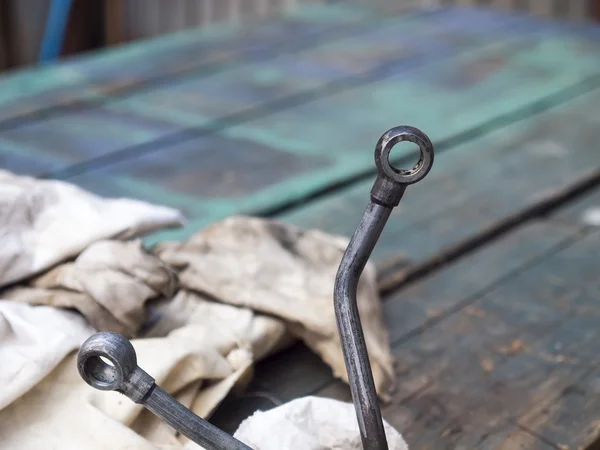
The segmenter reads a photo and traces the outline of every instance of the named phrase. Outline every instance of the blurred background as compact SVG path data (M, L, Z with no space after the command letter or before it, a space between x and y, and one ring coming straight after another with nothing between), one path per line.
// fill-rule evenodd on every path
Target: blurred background
M339 240L331 252L317 240L301 260L309 229L337 236L352 236L367 203L377 172L372 150L383 132L400 124L421 128L435 145L435 165L425 181L412 186L392 215L371 257L376 273L371 287L374 322L371 330L389 330L381 371L400 387L382 413L405 437L411 449L563 450L600 448L600 277L600 0L0 0L0 386L0 450L162 449L175 435L156 433L133 403L119 401L114 412L100 411L105 393L88 396L82 379L72 376L74 351L93 331L123 331L133 339L151 338L158 351L146 351L141 368L165 375L160 381L204 417L231 433L252 412L313 394L350 402L348 386L333 375L344 371L340 344L322 342L338 335L331 298ZM44 318L24 320L13 311L34 315L46 304L46 314L60 318L73 308L87 321L59 353L48 344L70 328ZM167 341L171 331L191 324L200 328L196 336L224 335L230 344L189 340ZM410 168L419 160L415 145L397 145L389 163ZM124 419L145 445L117 441L123 428ZM190 356L211 354L226 367L218 376L197 368L222 366ZM206 306L243 309L216 322ZM250 321L268 319L261 335ZM53 379L53 364L66 368ZM229 222L240 214L253 220ZM211 389L221 384L221 398ZM29 379L20 367L31 367Z
M314 0L99 0L95 1L73 0L0 0L0 70L31 65L78 53L131 41L150 38L190 28L205 26L212 23L246 20L275 14L283 8L293 7L300 3L335 3L340 1ZM452 5L482 6L504 10L525 11L540 17L559 18L574 21L597 21L600 17L600 1L596 0L405 0L399 3L423 6ZM360 0L345 0L344 3L360 3Z

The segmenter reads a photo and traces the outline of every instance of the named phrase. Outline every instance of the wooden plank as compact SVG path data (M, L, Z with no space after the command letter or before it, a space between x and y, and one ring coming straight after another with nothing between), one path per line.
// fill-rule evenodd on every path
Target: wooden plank
M494 16L488 16L487 21L485 14L481 15L477 15L478 19L476 22L481 25L480 31L483 29L492 29L494 28L489 25L493 24L496 19L494 19ZM170 119L173 120L173 111L168 112L170 111L166 107L163 113L163 103L165 102L161 102L161 107L157 113L156 113L152 110L146 112L146 114L153 115L158 115L156 114L162 115L171 116ZM54 122L50 121L45 122L46 125L49 126L60 128L62 128L60 119L57 119L59 123ZM232 88L231 84L229 84L225 83L225 84L219 92L227 91L227 87ZM304 72L299 72L302 73L306 72L306 69L311 67L310 64L310 60L309 62L304 64L304 68L305 68ZM404 63L409 64L412 60L413 64L415 59L413 55L413 58L404 58L409 60ZM69 120L70 116L66 115L65 117L61 118L63 122ZM277 89L273 87L269 87L270 90L274 92L278 92L278 90ZM184 119L181 119L181 115L176 115L175 119L178 119L180 122ZM374 74L372 75L377 76L378 76L378 72L377 70L373 70ZM324 89L330 89L331 87L330 85L326 85ZM82 114L79 110L78 112L73 114L79 115ZM118 105L113 105L112 107L119 109ZM472 16L467 15L466 14L465 19L467 19ZM264 72L265 70L264 66L263 67L259 69ZM212 79L218 80L221 78L219 77L215 77ZM312 70L314 74L315 70L314 66L313 65L313 69ZM238 80L234 76L233 81ZM421 55L421 59L424 59L422 53ZM321 71L321 76L325 76ZM144 112L146 108L141 108ZM185 118L186 120L190 117L186 116ZM208 92L211 92L211 89L208 89ZM426 40L425 47L427 46L427 42ZM524 26L523 22L520 26ZM210 87L210 83L206 86ZM128 109L127 107L123 107L124 109ZM192 115L191 119L193 120L194 118ZM468 27L471 28L478 28L476 27ZM458 37L460 38L460 36L455 36L455 38ZM379 70L381 70L381 67L378 67ZM362 79L357 81L362 82ZM291 67L295 67L292 64ZM277 102L280 99L276 99ZM207 97L205 95L203 98ZM138 107L138 112L140 108ZM328 75L331 76L331 73ZM264 91L264 88L261 90ZM487 27L484 25L488 25ZM463 28L467 28L465 27L463 26ZM419 54L416 55L419 56ZM389 66L388 69L390 69ZM260 80L257 81L260 82ZM234 85L236 84L235 82ZM18 134L18 129L17 132Z
M42 173L47 171L54 167L55 161L52 157L41 158L23 151L21 146L16 152L12 152L9 147L4 147L0 152L0 168L17 174L26 175L34 175L38 173Z
M295 48L309 45L340 33L352 33L354 25L360 27L379 18L366 7L328 6L324 9L317 5L312 5L273 19L265 19L237 24L221 24L184 31L168 36L134 42L116 49L111 48L67 59L58 65L19 71L3 76L0 81L0 121L20 121L33 114L59 107L74 107L92 101L101 101L107 95L120 93L156 82L161 82L167 77L195 70L216 70L230 64L242 65L247 60L267 59L273 54L291 51Z
M588 301L590 306L584 311L573 311L577 306L567 304L572 298L565 299L560 306L552 310L546 310L543 303L553 299L550 295L552 288L546 290L545 297L536 296L528 286L519 297L514 297L515 289L510 290L512 298L503 297L501 301L508 303L519 301L524 296L535 299L535 304L522 306L521 313L526 319L521 322L532 320L531 324L505 341L519 343L519 347L525 349L519 354L497 359L493 356L479 354L480 362L487 361L482 372L491 373L479 381L474 377L464 376L465 385L459 380L459 386L453 386L456 375L443 381L442 393L451 390L457 394L468 385L475 393L462 411L458 411L456 417L464 417L469 410L473 417L478 417L481 422L473 421L470 428L463 425L465 431L463 436L453 436L452 442L478 442L487 432L486 423L497 422L503 419L514 422L521 413L541 400L556 397L578 379L582 373L597 369L597 363L592 362L597 350L597 313L593 313L593 302L589 296L585 299L577 298L577 302ZM583 429L577 429L577 425L585 428L598 420L594 415L587 415L582 423L572 424L569 431L552 442L557 445L567 443L569 448L583 448L592 443L591 440L576 442L574 438L580 434ZM537 342L530 328L538 328ZM578 287L576 283L567 285L572 291ZM511 324L517 320L512 317L504 322ZM430 395L437 396L440 390L436 388ZM496 448L492 445L482 446L478 448ZM476 331L473 337L477 340L480 333ZM556 272L549 272L547 276L555 276ZM497 440L502 433L494 433ZM435 436L429 440L440 442ZM485 396L486 391L494 394ZM569 315L575 316L569 320Z
M92 103L106 101L105 94L123 94L153 81L161 82L167 74L163 70L175 70L171 75L196 71L195 80L205 75L211 76L226 66L242 67L245 62L268 58L273 53L291 54L301 49L339 37L350 36L358 37L362 33L376 29L387 20L366 15L361 22L356 16L348 24L342 23L338 26L331 26L337 16L330 11L317 19L313 15L294 15L286 21L267 23L260 27L242 30L243 39L239 36L227 40L227 36L209 35L206 41L183 39L184 35L178 35L156 41L151 49L128 46L113 53L102 52L91 58L79 58L57 67L20 73L4 79L0 92L0 103L5 106L0 113L0 120L7 119L1 126L5 128L14 126L20 120L10 121L16 117L31 118L31 113L48 114L47 108L55 104L69 105L73 109L83 108L86 104L77 101L84 97ZM173 48L176 40L184 41L179 48ZM174 62L173 57L182 60L182 64ZM338 14L349 21L348 14Z
M582 415L577 407L586 404L575 401L569 406L558 399L578 385L581 378L597 372L598 364L595 359L600 331L597 326L600 310L595 301L598 286L596 271L600 234L596 233L588 236L519 272L515 277L480 296L449 310L430 324L423 323L420 334L407 332L393 350L398 364L397 374L399 387L394 404L384 408L384 416L405 435L410 445L416 448L510 448L506 441L519 431L518 418L543 400L548 405L553 398L556 405L542 418L523 420L521 427L534 430L534 435L543 437L542 441L571 448L584 448L597 438L598 408L588 407ZM396 300L387 301L386 308L396 306L400 312L406 312L408 303L424 308L431 307L439 302L448 303L444 285L440 284L436 295L411 295L409 291L400 292ZM576 415L582 419L561 427L560 421L567 414Z
M565 74L559 68L555 74L557 84L545 82L541 85L536 77L526 79L518 77L529 58L540 58L543 49L551 53L540 59L554 59L562 45L548 37L530 47L505 49L508 67L502 73L458 89L444 81L454 72L491 57L486 52L461 58L458 65L453 61L401 74L381 81L376 85L342 92L280 113L265 120L256 120L245 126L229 127L216 134L167 146L168 139L159 152L116 164L89 174L68 178L77 183L99 189L104 176L106 189L111 190L117 185L128 185L128 191L122 191L122 195L146 195L150 184L159 185L162 194L154 200L170 202L171 193L180 206L181 194L187 194L191 205L202 201L208 213L190 217L190 227L173 233L157 235L157 239L180 238L213 221L238 212L259 214L266 209L288 204L358 172L373 169L371 147L382 132L380 117L405 117L428 133L436 143L477 127L496 126L499 118L510 118L522 108L531 115L530 103L543 99L542 109L548 107L547 96L568 85L590 64L597 64L597 58L554 67L569 68ZM230 163L242 154L256 162L252 170L230 169ZM213 180L219 171L238 175L219 179L216 183L226 183L215 197ZM141 144L126 151L130 155L137 155L151 147ZM279 167L274 155L282 155L280 161L296 161L291 165ZM30 140L32 135L21 130L15 140ZM428 96L422 94L420 85L429 78ZM212 172L198 171L210 159ZM185 179L194 180L175 189L170 188ZM113 154L109 154L104 161L113 162ZM219 161L212 150L219 148ZM337 149L324 155L323 149ZM52 128L63 129L54 121ZM98 153L103 158L108 152L104 150ZM482 149L490 144L481 141ZM360 114L354 105L361 105ZM76 169L86 170L90 165ZM200 181L205 175L207 183Z
M390 71L397 73L427 65L433 61L439 62L484 46L515 38L515 32L520 37L529 33L528 27L535 29L535 25L512 16L499 16L486 11L460 11L448 10L421 14L416 16L384 19L377 26L346 38L324 43L292 54L280 55L269 60L223 70L213 74L204 73L160 86L150 91L144 91L123 97L109 103L108 107L166 119L189 126L209 126L216 120L226 123L236 123L261 111L303 102L302 95L313 97L342 88L347 84L363 83L380 78Z
M556 447L553 443L548 442L537 436L528 430L509 424L497 427L498 433L492 433L486 437L484 448L493 448L496 450L565 450ZM499 439L497 436L503 436Z
M592 226L600 226L600 189L596 189L577 199L552 213L550 217L552 220L563 221L573 225L578 224L583 227Z
M386 299L383 306L391 341L398 344L404 336L411 335L433 323L435 318L467 304L502 283L507 282L530 266L554 253L576 237L576 230L545 223L536 223L529 226L521 228L492 244L471 254L457 263L447 267L421 282ZM301 347L284 352L276 358L269 358L258 365L251 391L265 391L283 401L315 393L348 401L350 396L347 386L341 382L333 381L331 371L316 356L308 357L305 348ZM412 381L399 385L406 395L423 386L423 381L416 377ZM401 372L409 362L405 360L398 367ZM327 380L331 381L326 388L322 389Z
M422 261L504 218L536 203L545 197L566 187L576 179L595 171L600 160L595 150L595 131L600 124L600 114L595 113L595 104L600 98L600 91L594 94L571 101L525 121L499 129L438 155L434 167L426 180L409 188L400 205L393 213L373 256L375 261L381 263L381 268L400 257L415 261ZM281 216L283 220L307 228L317 228L348 236L352 233L368 200L373 180L370 179L338 193L294 210Z
M447 317L470 306L474 301L501 286L514 284L515 277L551 257L558 251L578 238L580 231L574 228L566 228L543 222L536 222L517 230L498 241L480 249L452 265L437 272L430 276L395 293L389 295L384 305L384 315L392 345L397 346L428 329ZM475 309L469 308L466 313L475 317L479 314Z
M188 32L146 42L129 45L118 50L99 52L67 61L61 65L40 70L20 72L2 80L0 102L3 106L0 116L12 123L9 119L25 118L56 105L82 106L79 100L102 101L106 94L121 94L149 83L163 81L165 77L188 72L194 70L210 72L231 64L241 65L248 60L268 59L271 54L289 53L339 35L346 36L360 33L361 27L377 25L382 19L367 12L359 14L360 9L337 6L312 10L305 7L288 17L256 26L247 25L242 29L221 26L216 32L213 28L200 32Z
M178 100L184 100L199 86L205 85L203 99L210 99L211 92L226 93L230 91L239 94L228 97L234 104L224 104L220 113L236 111L236 102L260 102L270 95L274 98L271 103L286 104L278 98L285 94L294 96L294 89L305 89L301 92L308 95L307 101L311 100L311 87L326 83L324 89L352 87L339 83L343 76L336 67L319 66L321 60L328 61L334 50L339 54L343 54L347 62L352 60L353 43L361 42L359 38L350 38L347 43L338 45L333 48L326 47L324 52L317 50L305 59L290 57L281 57L288 64L254 65L254 77L248 77L248 71L233 71L230 79L222 74L211 77L198 85L193 83L183 90ZM427 19L413 21L415 25L429 23L428 30L433 36L419 44L413 44L414 49L406 53L407 42L401 39L399 45L390 40L388 47L376 55L379 59L372 57L363 61L372 76L377 77L382 69L399 73L429 60L428 56L453 49L460 50L462 45L476 44L483 41L476 36L487 32L491 39L498 37L493 29L498 28L497 33L512 34L500 29L514 22L498 21L493 14L476 14L478 26L470 27L470 33L459 32L475 16L461 13L440 15L430 14ZM41 153L46 155L53 140L44 138L45 134L62 133L72 133L73 121L83 121L85 116L108 115L107 111L117 111L117 118L124 114L142 123L145 117L150 117L152 122L177 121L169 132L178 132L190 122L198 124L198 115L176 113L182 108L182 102L178 101L176 109L164 104L156 111L143 105L132 108L118 101L107 107L78 111L40 122L26 124L2 133L2 147L23 145L26 149L39 147ZM393 36L394 27L381 27L375 31L373 42ZM69 159L68 155L63 159L72 163L89 160L88 154L82 154L79 158ZM96 156L123 150L110 144L105 151L97 153ZM210 111L219 100L218 96L202 110ZM192 101L188 109L191 113L198 105L198 101ZM92 144L83 146L96 149L102 140L96 141ZM415 35L426 37L428 32L417 32L418 27L413 30ZM212 120L217 123L207 127L209 132L220 124L219 120ZM455 44L446 44L449 35L454 36ZM368 55L370 46L358 48L364 51L363 55ZM154 138L163 137L168 141L172 136L147 135ZM145 144L158 145L153 139L146 139ZM75 155L77 150L66 149L65 153ZM60 169L61 158L57 158L57 165ZM68 139L61 139L61 147ZM363 78L353 79L360 83ZM395 50L403 50L396 55ZM268 85L264 85L266 75ZM81 142L74 142L79 147ZM273 81L273 72L276 76ZM209 122L207 117L204 122Z
M72 114L66 117L25 125L9 133L17 139L0 138L0 153L6 165L2 168L20 173L38 175L54 168L63 167L74 160L85 161L103 152L120 149L125 145L135 145L155 139L178 130L172 124L128 114L98 108L87 111L83 114ZM38 159L39 163L28 166L22 164L23 161Z
M407 440L416 448L467 448L490 449L509 448L515 434L524 430L512 423L519 412L530 407L545 396L551 396L573 383L573 373L579 373L584 369L554 361L546 361L536 353L542 349L528 346L527 355L510 357L505 361L498 361L498 365L487 362L483 369L471 350L460 348L452 354L458 364L468 364L467 368L463 367L464 383L456 372L425 390L401 405L387 408L384 414L396 426L403 430ZM572 429L561 438L570 439L578 434L580 430ZM522 338L514 341L529 346L530 342L522 334L515 334ZM488 371L506 372L500 375L490 375ZM517 376L519 382L509 385ZM557 442L549 442L556 447ZM545 336L551 342L551 336ZM576 352L571 350L569 356Z
M537 404L523 417L518 421L520 426L532 431L546 440L555 443L562 449L588 448L590 443L596 443L600 437L600 430L598 424L598 396L600 383L598 367L597 365L561 391L557 391L554 397L547 398Z
M524 429L519 428L515 429L509 425L506 426L512 429L511 434L507 437L503 441L493 445L495 450L557 450L557 447L551 443L546 442ZM486 447L480 447L483 448L492 448L490 445L495 436L493 435L486 437Z

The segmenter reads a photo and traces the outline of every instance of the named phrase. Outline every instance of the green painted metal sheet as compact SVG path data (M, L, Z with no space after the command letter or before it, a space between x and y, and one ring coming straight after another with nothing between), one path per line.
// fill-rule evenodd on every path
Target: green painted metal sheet
M248 61L263 60L282 52L292 52L305 46L312 46L321 41L361 31L365 27L372 27L374 21L380 20L381 12L366 5L339 4L333 5L305 4L290 10L284 9L277 17L239 22L218 23L213 25L179 32L91 52L62 60L55 64L9 72L0 78L0 127L12 126L14 122L24 122L33 114L47 115L52 108L78 105L84 102L103 102L108 96L138 89L144 85L155 83L163 83L170 78L205 71L214 72L231 65L241 66Z
M384 18L345 37L321 42L317 45L291 54L287 53L240 67L233 66L215 73L205 72L160 86L148 91L120 97L107 106L120 111L125 110L145 116L166 119L185 126L214 126L216 120L221 124L235 123L266 110L282 108L304 101L303 96L313 97L322 91L325 95L348 84L374 81L389 74L417 68L435 61L446 60L484 45L509 39L516 35L523 36L536 29L543 28L544 24L527 20L522 17L496 15L488 11L450 9L433 11L416 15Z
M438 153L432 170L425 180L408 188L400 206L395 209L374 253L375 260L384 263L403 256L413 262L422 261L457 243L534 204L549 194L561 190L579 178L595 172L600 166L600 154L596 151L597 131L600 126L600 112L596 106L600 100L600 89L591 94L575 99L529 119L498 129L446 151ZM352 233L368 200L374 177L282 215L283 220L307 228L317 228L348 236Z
M461 137L466 141L474 131L491 130L502 124L533 114L532 103L538 107L568 100L564 93L579 94L592 88L600 72L598 39L593 31L575 33L570 27L540 22L521 19L511 23L509 37L500 26L491 36L502 36L498 43L482 40L481 46L451 58L412 68L415 53L391 58L402 46L380 51L378 59L367 58L365 71L341 86L335 80L324 83L330 91L322 92L309 83L304 90L320 93L301 104L276 100L263 106L269 116L248 117L237 125L217 121L210 126L187 127L188 123L172 119L173 108L163 113L124 107L126 101L26 124L0 134L0 154L16 157L16 167L25 166L29 160L56 170L55 175L67 174L68 179L103 195L136 197L181 208L191 220L187 229L155 235L148 242L166 238L181 238L209 223L235 213L265 214L326 189L333 184L369 174L373 169L372 148L378 137L387 127L402 123L419 126L439 144ZM424 63L429 51L449 48L442 39L449 37L448 31L422 33L420 56ZM307 60L317 67L332 69L332 65L318 66L323 54L332 55L331 48L352 49L341 41L308 53ZM460 48L477 34L477 26L472 35L449 34L458 37L450 48ZM474 145L479 153L500 151L483 140ZM263 66L253 80L273 79L272 73ZM405 148L394 153L396 162L415 150ZM352 53L349 49L338 61L343 68L351 59ZM458 238L445 236L446 241L432 245L431 250ZM514 156L505 164L517 167L520 156ZM235 69L229 83L244 79ZM384 26L375 40L389 35ZM186 114L187 120L194 124L194 115ZM359 45L357 54L368 54ZM524 154L535 163L537 156ZM292 67L290 58L280 57ZM455 147L446 145L452 156ZM327 231L338 231L326 225ZM278 64L269 67L277 71ZM226 91L227 82L220 89Z
M554 40L549 37L529 46L498 47L495 56L488 50L411 73L410 77L390 78L368 87L348 91L279 113L267 119L225 129L219 133L163 148L158 152L69 178L74 182L106 195L128 195L182 207L192 220L186 229L158 235L154 238L181 238L209 223L235 213L262 213L324 189L333 182L374 168L372 148L381 133L389 126L404 123L419 126L432 137L436 144L477 128L492 130L500 118L509 118L534 102L543 101L571 86L597 70L597 57L576 58L569 64L553 65L554 58L568 59L579 40ZM460 67L477 67L499 55L506 55L506 64L496 73L459 89L439 83L446 79L440 74L461 72ZM471 147L471 152L485 154L495 142L481 140ZM541 83L536 76L522 76L536 72L537 64L551 69ZM312 223L307 219L303 224L338 231L320 219ZM397 151L396 161L411 153L413 149ZM430 89L417 89L419 84L425 85L429 78ZM448 152L450 161L455 150L453 146ZM441 166L439 155L434 171ZM516 85L509 89L503 89L512 83ZM479 102L470 101L473 95ZM583 84L581 90L590 89ZM527 121L521 127L527 129Z
M46 172L84 162L87 167L108 155L115 160L126 159L131 155L162 148L200 133L205 134L271 110L284 109L318 97L324 92L347 89L358 83L366 82L362 76L378 79L382 71L399 73L422 66L442 58L449 60L451 56L512 35L524 19L494 15L486 11L450 12L439 11L392 19L376 27L372 25L361 33L332 43L328 41L294 55L283 55L268 61L228 69L215 73L203 72L190 79L175 81L114 100L100 106L53 114L42 120L30 120L18 126L13 126L0 132L0 154L13 155L17 166L22 167L17 158L36 157L45 162ZM475 21L479 25L467 28L468 24ZM374 47L380 49L374 52L369 50ZM31 168L38 170L38 164ZM398 36L397 29L403 32Z

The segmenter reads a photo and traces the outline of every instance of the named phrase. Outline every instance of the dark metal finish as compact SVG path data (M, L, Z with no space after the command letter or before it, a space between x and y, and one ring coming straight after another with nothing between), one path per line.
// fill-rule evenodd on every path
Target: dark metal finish
M396 127L385 133L376 144L375 157L378 174L371 192L371 199L343 256L337 274L334 291L334 305L351 391L357 415L364 450L388 450L387 443L356 299L358 281L370 255L394 207L398 205L407 186L424 178L432 167L434 157L433 146L425 134L413 127ZM175 429L208 450L251 450L246 445L191 412L158 386L150 375L138 367L135 351L130 342L118 333L102 332L91 336L82 346L78 355L78 369L81 376L90 386L102 390L112 390L120 392L136 403L141 404ZM390 166L389 157L392 146L401 141L415 142L420 148L420 160L411 170L400 170Z
M372 251L394 207L398 205L405 191L407 185L415 183L424 178L431 169L434 158L433 145L427 136L416 128L403 126L391 129L380 138L375 150L375 158L378 174L371 192L371 199L344 254L337 273L334 291L334 306L353 400L357 415L364 450L387 450L388 446L361 323L356 298L358 281ZM389 155L393 146L400 141L410 141L417 144L420 150L420 160L411 170L400 170L392 167L389 161Z
M251 450L249 447L201 418L182 405L166 392L155 384L155 380L138 366L135 350L129 341L119 334L108 332L102 332L93 335L83 344L79 351L77 364L80 375L90 386L102 390L115 390L125 395L136 403L141 404L175 429L207 450ZM108 360L110 364L106 362L101 358Z

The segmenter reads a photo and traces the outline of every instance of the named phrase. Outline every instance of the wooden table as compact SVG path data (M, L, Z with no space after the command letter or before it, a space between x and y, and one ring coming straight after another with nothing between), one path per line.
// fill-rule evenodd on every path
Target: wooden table
M373 146L381 134L392 126L407 124L422 128L436 144L436 163L426 180L409 188L401 206L395 211L374 253L385 301L385 317L391 334L399 386L392 403L384 407L384 417L402 432L413 449L580 449L593 444L600 433L600 280L600 235L589 220L600 200L600 29L539 20L518 15L471 9L398 11L390 1L367 6L308 6L266 21L187 32L4 77L0 84L0 165L13 172L67 180L105 196L128 196L181 208L191 221L185 229L154 234L146 242L183 238L210 223L235 213L274 217L305 227L317 227L332 233L351 234L363 210L374 177ZM259 364L252 390L262 390L284 401L310 394L349 399L349 392L307 348L300 344ZM399 146L393 163L406 165L415 158L415 148ZM214 420L232 416L219 411Z

